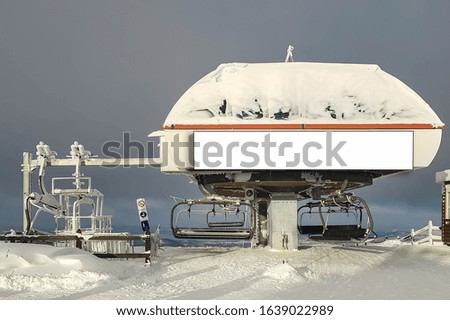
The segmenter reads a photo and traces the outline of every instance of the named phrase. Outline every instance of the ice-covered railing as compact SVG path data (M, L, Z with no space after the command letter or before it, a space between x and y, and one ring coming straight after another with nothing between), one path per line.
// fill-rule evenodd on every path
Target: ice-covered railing
M439 226L433 226L431 219L426 226L418 230L411 229L411 233L400 240L410 240L411 244L414 245L426 244L433 245L437 243L441 243L441 231Z

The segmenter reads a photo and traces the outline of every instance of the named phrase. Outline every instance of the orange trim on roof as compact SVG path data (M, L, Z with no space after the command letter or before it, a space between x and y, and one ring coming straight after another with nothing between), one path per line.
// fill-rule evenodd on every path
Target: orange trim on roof
M303 129L304 125L300 124L178 124L170 126L164 126L164 129L192 130L197 130L213 129L217 130L224 129L256 129L256 130L260 129L264 130L265 129Z
M352 123L322 124L315 123L311 124L294 124L290 123L270 124L265 124L176 124L169 126L164 126L163 129L170 130L170 129L177 130L256 130L290 130L294 129L299 130L303 129L316 130L324 130L322 129L330 130L334 129L339 130L345 130L349 129L356 130L381 129L440 129L444 128L444 125L435 128L432 124L425 124L417 123L407 124L401 123L393 124L387 123L383 124L379 123L363 124Z
M435 127L431 124L390 124L388 123L384 124L380 124L375 123L371 124L305 124L305 129L432 129Z

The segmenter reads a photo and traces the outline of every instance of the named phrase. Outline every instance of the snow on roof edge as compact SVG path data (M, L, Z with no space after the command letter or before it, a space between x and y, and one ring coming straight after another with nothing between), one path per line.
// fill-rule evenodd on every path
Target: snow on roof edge
M377 64L360 64L305 62L277 63L228 63L222 64L199 80L184 93L173 107L165 122L164 126L175 124L219 123L223 124L255 122L262 123L271 123L281 120L298 123L427 123L439 128L443 123L429 105L413 90L400 80L384 71ZM383 92L384 96L380 97L379 92Z

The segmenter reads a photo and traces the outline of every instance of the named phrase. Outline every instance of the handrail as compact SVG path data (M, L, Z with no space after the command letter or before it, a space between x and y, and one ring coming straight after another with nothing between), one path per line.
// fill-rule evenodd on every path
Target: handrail
M431 220L430 220L426 226L418 230L411 229L411 230L410 234L402 238L401 240L405 240L409 238L411 242L412 245L416 244L420 244L427 243L431 245L435 244L436 241L441 241L441 235L435 235L434 236L433 231L440 231L440 227L436 226L433 226L433 224ZM417 236L420 236L424 234L428 235L419 239L416 239Z

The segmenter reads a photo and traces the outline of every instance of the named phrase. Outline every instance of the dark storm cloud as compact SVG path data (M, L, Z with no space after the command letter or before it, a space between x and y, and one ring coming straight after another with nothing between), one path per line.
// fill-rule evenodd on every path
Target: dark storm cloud
M66 0L0 1L0 144L2 148L0 174L1 225L7 225L12 221L20 225L21 189L20 163L22 151L34 151L36 143L43 140L63 156L68 153L70 144L76 139L95 153L100 153L102 144L109 140L120 140L123 132L131 132L134 140L146 141L148 132L159 129L171 107L187 88L221 63L237 61L250 62L283 61L288 43L295 45L294 58L299 61L375 63L410 86L429 103L444 122L450 123L449 119L450 47L448 35L450 21L446 15L450 9L449 1L150 1L125 1L121 0L73 1ZM185 177L164 176L155 169L98 169L88 171L97 187L106 194L106 206L117 212L127 212L118 220L124 222L129 212L134 212L134 199L143 196L154 200L154 209L162 216L170 210L168 195L191 196L199 194ZM376 181L374 186L360 191L376 207L408 211L412 207L424 208L435 221L439 221L440 187L434 183L434 172L449 168L448 133L444 131L441 149L432 166L423 170ZM424 218L416 212L411 212L411 221ZM396 223L409 226L409 222L393 218ZM388 213L383 212L382 219L389 219Z

